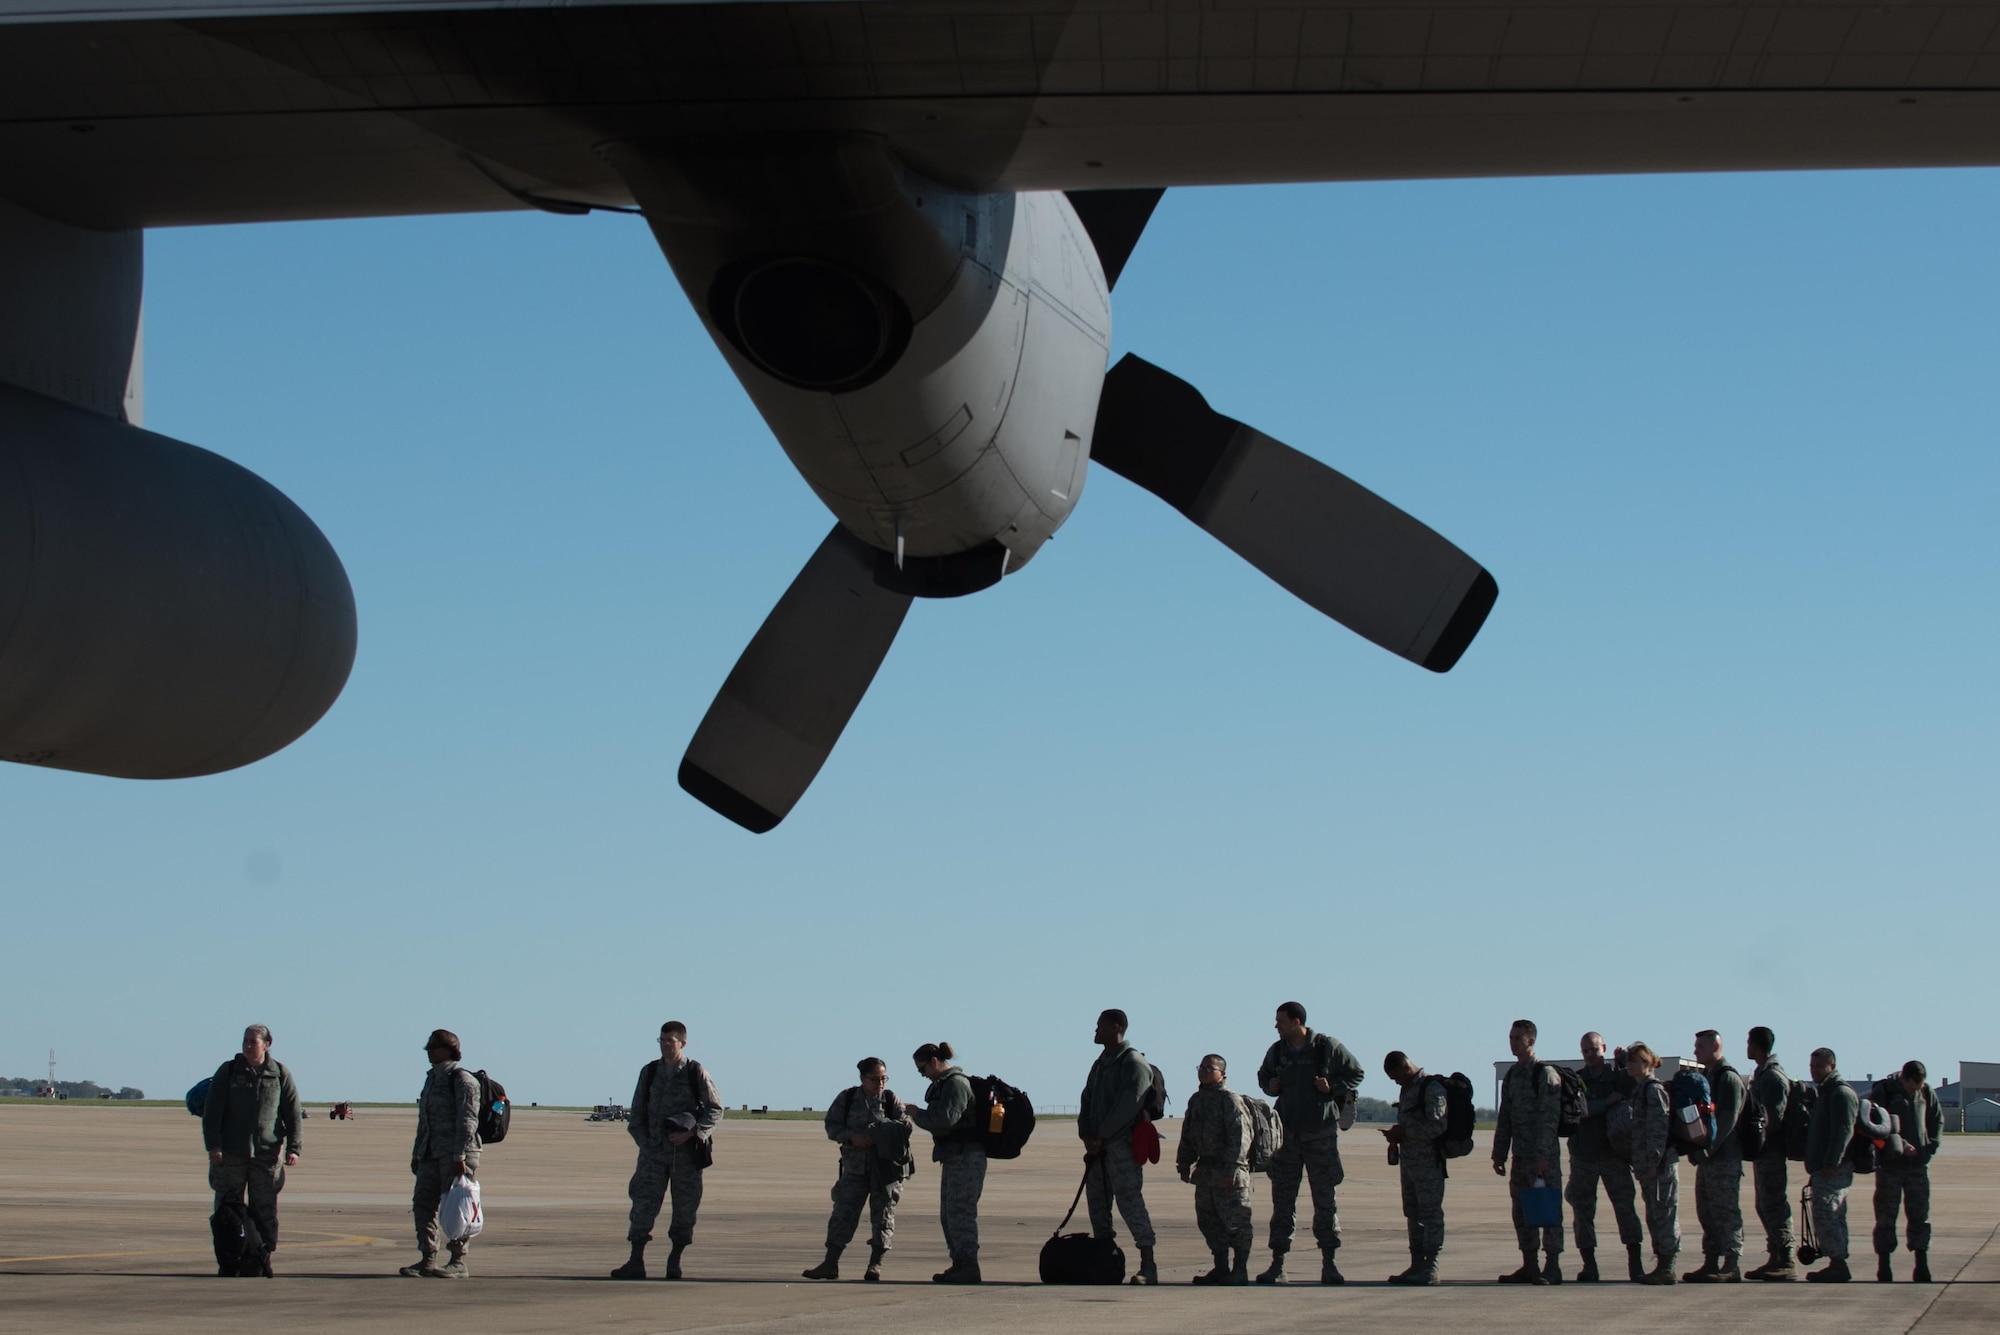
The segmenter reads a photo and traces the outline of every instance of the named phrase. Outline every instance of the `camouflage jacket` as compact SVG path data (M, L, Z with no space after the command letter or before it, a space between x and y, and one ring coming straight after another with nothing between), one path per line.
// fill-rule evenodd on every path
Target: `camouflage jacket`
M1152 1084L1152 1067L1145 1055L1128 1042L1122 1041L1109 1047L1092 1063L1080 1099L1077 1127L1079 1137L1085 1139L1096 1137L1108 1140L1131 1131L1139 1119L1142 1102Z
M1546 1159L1553 1163L1559 1156L1561 1143L1557 1133L1562 1100L1560 1075L1555 1067L1542 1062L1517 1062L1505 1075L1491 1155L1495 1163L1505 1163L1511 1150L1519 1162L1531 1170L1536 1159Z
M951 1139L972 1103L973 1088L961 1068L951 1065L929 1087L926 1094L926 1106L922 1109L909 1108L909 1116L915 1126L933 1134L933 1161L942 1162L977 1151L983 1154L983 1146L971 1140L960 1141Z
M644 1151L668 1147L667 1137L680 1127L669 1125L670 1120L685 1113L692 1118L692 1128L705 1138L723 1118L723 1108L718 1089L704 1066L685 1056L670 1066L663 1058L650 1062L641 1070L629 1111L627 1124L629 1133ZM694 1074L698 1070L701 1078L697 1089Z
M1845 1161L1858 1117L1859 1097L1835 1069L1819 1086L1808 1129L1808 1143L1804 1163L1807 1173L1836 1167Z
M1186 1173L1192 1170L1190 1180L1199 1186L1232 1186L1241 1184L1246 1171L1251 1130L1246 1109L1241 1098L1223 1084L1199 1087L1188 1100L1176 1153L1177 1168Z
M1259 1087L1276 1098L1276 1109L1287 1140L1336 1131L1340 1104L1355 1099L1365 1072L1360 1063L1346 1047L1332 1036L1308 1030L1306 1043L1294 1049L1281 1039L1270 1046L1256 1074ZM1325 1096L1318 1093L1314 1081L1321 1076L1328 1078L1331 1092Z
M1774 1053L1759 1063L1751 1078L1749 1092L1766 1110L1767 1120L1766 1154L1782 1156L1784 1152L1782 1129L1790 1099L1790 1079Z
M1717 1131L1714 1153L1725 1152L1731 1144L1741 1145L1736 1139L1740 1118L1747 1101L1747 1089L1741 1075L1723 1059L1704 1072L1709 1083L1714 1106Z
M1586 1093L1587 1114L1571 1137L1571 1149L1574 1154L1605 1154L1609 1152L1607 1131L1609 1109L1614 1106L1612 1096L1629 1097L1634 1087L1629 1075L1620 1065L1607 1061L1594 1068L1586 1065L1579 1070Z
M419 1111L412 1159L456 1160L478 1152L482 1146L478 1132L480 1093L477 1077L454 1060L434 1065L427 1074L418 1102Z
M216 1070L201 1119L205 1149L249 1157L275 1158L283 1145L293 1155L302 1152L298 1088L285 1065L268 1055L262 1067L254 1067L239 1053Z
M1447 1129L1447 1093L1443 1079L1418 1068L1414 1080L1402 1087L1397 1103L1397 1125L1402 1128L1403 1155L1407 1155L1419 1147L1431 1148Z
M876 1154L876 1149L855 1146L850 1142L856 1133L869 1133L882 1122L903 1122L906 1118L905 1107L892 1090L886 1089L871 1098L858 1084L836 1096L824 1119L824 1128L828 1138L841 1146L841 1162L844 1173L865 1174Z
M1638 1084L1628 1097L1633 1105L1632 1165L1636 1172L1643 1173L1657 1166L1671 1172L1674 1154L1669 1136L1671 1098L1666 1086L1655 1077L1650 1077Z

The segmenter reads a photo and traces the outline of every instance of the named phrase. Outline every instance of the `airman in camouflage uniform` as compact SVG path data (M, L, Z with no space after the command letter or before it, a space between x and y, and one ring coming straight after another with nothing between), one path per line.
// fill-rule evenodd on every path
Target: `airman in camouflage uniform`
M1197 1224L1215 1262L1211 1271L1193 1278L1195 1284L1249 1284L1248 1259L1255 1235L1248 1193L1248 1156L1253 1127L1242 1099L1226 1086L1226 1060L1218 1054L1207 1054L1198 1066L1198 1087L1186 1107L1175 1161L1182 1181L1194 1184Z
M1695 1057L1704 1067L1714 1107L1716 1138L1696 1167L1697 1214L1702 1228L1704 1260L1702 1267L1683 1276L1687 1282L1740 1282L1743 1276L1738 1263L1743 1244L1743 1226L1740 1197L1743 1160L1738 1125L1748 1093L1741 1076L1726 1062L1718 1032L1704 1029L1696 1035Z
M1309 1182L1314 1209L1313 1232L1322 1255L1321 1284L1345 1283L1334 1259L1341 1240L1335 1188L1345 1179L1337 1142L1342 1105L1352 1105L1365 1072L1356 1058L1337 1038L1307 1028L1305 1007L1290 1000L1277 1008L1275 1025L1280 1037L1267 1051L1258 1071L1257 1086L1274 1097L1285 1139L1267 1167L1273 1205L1268 1236L1272 1259L1270 1266L1255 1277L1257 1284L1286 1283L1285 1262L1295 1233L1297 1200L1302 1178Z
M1104 1049L1091 1066L1080 1100L1077 1127L1090 1171L1085 1176L1086 1198L1093 1237L1115 1239L1114 1203L1131 1231L1141 1259L1133 1284L1157 1285L1158 1275L1154 1251L1156 1237L1143 1196L1143 1167L1134 1153L1133 1137L1153 1081L1153 1069L1145 1055L1124 1039L1128 1023L1124 1011L1110 1008L1099 1015L1092 1039Z
M838 1258L856 1231L864 1204L869 1210L871 1223L870 1256L863 1280L880 1281L882 1259L893 1243L895 1216L908 1163L908 1134L911 1127L903 1104L887 1086L886 1062L870 1057L856 1064L862 1082L840 1093L830 1105L823 1123L827 1137L841 1147L838 1177L832 1191L833 1210L828 1225L825 1260L818 1266L802 1273L806 1279L838 1280Z
M1596 1282L1601 1278L1596 1259L1596 1209L1599 1184L1611 1201L1621 1243L1627 1250L1629 1277L1636 1282L1646 1269L1641 1258L1644 1235L1635 1207L1635 1186L1631 1165L1612 1152L1608 1138L1609 1114L1629 1096L1633 1084L1621 1060L1606 1061L1606 1040L1594 1030L1582 1036L1579 1049L1585 1062L1579 1073L1585 1090L1587 1113L1570 1138L1571 1174L1565 1197L1572 1209L1575 1238L1581 1261L1578 1282Z
M1792 1213L1783 1130L1791 1093L1791 1080L1774 1053L1775 1037L1770 1028L1761 1026L1750 1029L1745 1052L1755 1066L1749 1093L1764 1107L1767 1123L1766 1151L1753 1162L1755 1210L1767 1235L1767 1263L1746 1273L1746 1277L1766 1281L1787 1281L1795 1278Z
M1810 1282L1847 1282L1851 1277L1848 1265L1847 1197L1855 1172L1846 1158L1859 1113L1859 1098L1838 1073L1836 1056L1831 1049L1819 1048L1810 1055L1810 1071L1817 1088L1809 1129L1804 1166L1811 1189L1812 1220L1820 1254L1829 1259L1829 1265L1806 1276Z
M456 1034L436 1029L427 1040L426 1051L432 1064L421 1091L411 1166L415 1179L412 1208L421 1256L418 1262L399 1271L404 1276L463 1278L469 1274L465 1259L470 1239L446 1240L451 1260L441 1267L434 1264L441 1240L438 1218L442 1199L458 1176L477 1181L481 1152L479 1132L480 1090L474 1074L461 1066L462 1049Z
M1927 1254L1931 1234L1929 1162L1938 1150L1942 1118L1939 1102L1927 1082L1927 1070L1920 1061L1906 1062L1900 1074L1876 1083L1875 1099L1898 1119L1903 1154L1892 1157L1885 1152L1878 1165L1874 1193L1874 1247L1878 1257L1878 1281L1893 1281L1890 1258L1896 1248L1896 1225L1899 1205L1906 1218L1906 1239L1914 1258L1912 1282L1931 1283Z
M965 1125L974 1094L969 1080L960 1068L949 1063L954 1053L949 1043L925 1044L912 1055L920 1073L930 1080L924 1109L909 1109L913 1125L934 1135L933 1160L940 1165L940 1219L952 1262L948 1269L933 1276L933 1282L949 1284L981 1284L979 1261L978 1207L988 1163L981 1128Z
M1397 1155L1411 1261L1409 1269L1389 1277L1389 1283L1425 1286L1438 1284L1438 1261L1445 1235L1443 1203L1447 1173L1441 1141L1447 1129L1448 1097L1444 1081L1416 1066L1401 1051L1392 1051L1385 1057L1385 1072L1400 1085L1396 1124L1383 1132Z
M712 1155L708 1138L724 1114L719 1091L703 1066L684 1055L688 1031L680 1021L668 1021L659 1032L661 1058L642 1067L629 1110L628 1130L638 1147L637 1163L627 1191L632 1202L627 1236L632 1251L626 1263L611 1273L614 1279L645 1279L644 1252L661 1209L670 1191L672 1204L668 1235L671 1247L663 1278L682 1279L682 1255L692 1239L703 1191L703 1172Z
M1539 1062L1534 1049L1538 1028L1530 1021L1518 1019L1510 1029L1510 1046L1517 1060L1504 1077L1492 1153L1496 1174L1508 1176L1514 1226L1523 1262L1521 1269L1500 1277L1501 1283L1540 1284L1561 1283L1560 1256L1563 1249L1562 1223L1536 1228L1524 1223L1522 1193L1537 1184L1562 1191L1561 1141L1558 1134L1563 1092L1557 1068ZM1537 1268L1537 1246L1546 1252L1546 1263ZM1511 1175L1507 1172L1510 1150L1514 1161Z
M1627 1071L1635 1085L1628 1099L1632 1109L1632 1164L1636 1187L1645 1208L1646 1223L1651 1236L1656 1265L1637 1282L1653 1285L1674 1285L1678 1278L1675 1268L1680 1242L1678 1219L1678 1155L1670 1135L1671 1096L1657 1076L1660 1061L1644 1043L1626 1048Z

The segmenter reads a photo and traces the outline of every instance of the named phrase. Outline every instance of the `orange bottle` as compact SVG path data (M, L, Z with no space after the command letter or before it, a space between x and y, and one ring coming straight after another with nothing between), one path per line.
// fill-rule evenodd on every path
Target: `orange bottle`
M1004 1105L996 1100L992 1106L989 1117L988 1134L999 1135L1002 1131L1005 1113Z

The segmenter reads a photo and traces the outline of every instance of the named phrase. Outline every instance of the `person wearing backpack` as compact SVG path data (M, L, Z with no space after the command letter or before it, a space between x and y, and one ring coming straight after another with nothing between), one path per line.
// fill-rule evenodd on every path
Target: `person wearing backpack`
M1805 1165L1811 1192L1812 1220L1820 1253L1830 1264L1807 1275L1807 1281L1841 1283L1852 1279L1848 1266L1847 1196L1855 1175L1848 1156L1859 1112L1859 1097L1838 1074L1836 1054L1824 1046L1811 1053L1810 1071L1817 1089L1808 1136Z
M1563 1249L1562 1223L1538 1227L1526 1224L1522 1196L1531 1187L1562 1189L1561 1141L1558 1134L1563 1093L1562 1078L1556 1067L1539 1062L1534 1046L1538 1033L1535 1023L1521 1018L1510 1027L1509 1044L1516 1061L1504 1077L1492 1153L1495 1174L1508 1177L1514 1227L1523 1263L1519 1270L1498 1277L1501 1284L1561 1284L1560 1256ZM1537 1267L1537 1251L1545 1251L1546 1261ZM1513 1173L1508 1170L1510 1151L1513 1158Z
M1766 1234L1768 1258L1765 1264L1745 1273L1746 1278L1772 1282L1789 1281L1795 1278L1792 1213L1784 1132L1792 1081L1775 1054L1775 1035L1769 1027L1757 1026L1747 1031L1746 1056L1755 1064L1748 1095L1764 1107L1768 1131L1765 1151L1753 1161L1752 1171L1756 1212Z
M1637 1283L1670 1286L1677 1282L1676 1262L1680 1245L1677 1166L1679 1156L1670 1133L1671 1097L1666 1086L1657 1078L1660 1060L1645 1043L1635 1043L1624 1049L1627 1071L1634 1085L1628 1100L1633 1109L1632 1162L1636 1190L1645 1207L1645 1217L1655 1259L1654 1268L1637 1279Z
M863 1280L880 1282L882 1259L891 1246L902 1183L909 1173L908 1135L911 1126L902 1103L888 1086L886 1062L870 1056L856 1064L861 1082L836 1096L823 1119L826 1136L841 1147L838 1174L832 1193L833 1209L828 1225L825 1260L818 1266L803 1272L803 1277L816 1280L839 1279L838 1259L857 1229L863 1205L868 1206L871 1224L870 1255Z
M1389 1276L1389 1284L1429 1286L1438 1284L1438 1261L1444 1238L1444 1197L1447 1174L1441 1140L1448 1128L1448 1098L1446 1082L1412 1063L1399 1049L1385 1055L1384 1071L1400 1088L1394 1125L1382 1130L1398 1168L1411 1263L1405 1271Z
M1737 1131L1748 1093L1740 1075L1726 1061L1717 1030L1700 1030L1695 1037L1695 1059L1703 1066L1713 1100L1716 1137L1696 1167L1695 1186L1697 1213L1702 1231L1704 1260L1701 1267L1682 1276L1685 1283L1741 1282L1740 1255L1743 1244L1743 1227L1740 1201L1743 1153Z
M299 1098L295 1079L285 1066L270 1055L271 1031L260 1023L244 1029L241 1051L216 1069L200 1117L209 1163L208 1178L217 1214L228 1204L247 1207L249 1216L262 1236L266 1252L275 1252L278 1244L277 1197L285 1183L285 1169L298 1164L302 1146Z
M1645 1272L1642 1254L1644 1236L1635 1206L1636 1189L1630 1164L1613 1152L1609 1140L1609 1112L1628 1098L1634 1085L1624 1065L1622 1052L1614 1062L1606 1060L1607 1042L1599 1032L1583 1034L1579 1045L1584 1064L1578 1073L1584 1086L1587 1112L1570 1138L1571 1174L1565 1197L1572 1210L1573 1224L1581 1261L1578 1282L1598 1282L1601 1276L1596 1261L1595 1217L1599 1183L1610 1200L1621 1240L1628 1254L1628 1276L1636 1282Z
M1125 1220L1141 1257L1133 1284L1156 1285L1159 1277L1154 1252L1156 1237L1143 1196L1143 1168L1134 1155L1133 1136L1154 1083L1153 1067L1144 1054L1125 1040L1128 1020L1123 1010L1107 1009L1098 1016L1092 1040L1104 1049L1091 1066L1080 1099L1077 1129L1084 1146L1086 1167L1095 1166L1086 1176L1086 1196L1093 1237L1114 1240L1113 1202Z
M628 1260L610 1274L611 1279L646 1279L644 1253L661 1209L671 1194L670 1251L662 1277L669 1280L683 1279L682 1258L692 1239L703 1194L703 1173L714 1157L710 1137L724 1114L717 1084L701 1064L685 1055L689 1031L683 1022L671 1019L662 1025L658 1038L660 1058L642 1067L629 1108L627 1130L639 1148L635 1170L629 1182Z
M1243 1099L1226 1087L1227 1060L1213 1052L1203 1057L1198 1067L1198 1087L1187 1103L1175 1160L1181 1180L1195 1187L1196 1220L1214 1261L1211 1271L1193 1278L1194 1284L1249 1285L1248 1260L1254 1241L1254 1227L1248 1192L1248 1160L1253 1132L1250 1113Z
M912 1055L918 1071L930 1081L923 1109L909 1109L913 1125L933 1134L933 1161L940 1165L940 1219L951 1260L948 1269L933 1276L933 1282L945 1284L981 1284L979 1261L978 1208L988 1163L981 1128L967 1124L974 1110L972 1084L961 1068L950 1063L955 1054L949 1042L921 1045Z
M1899 1075L1877 1082L1872 1097L1898 1119L1902 1150L1900 1157L1883 1156L1877 1168L1873 1199L1875 1222L1873 1240L1878 1259L1878 1282L1894 1281L1890 1258L1896 1247L1896 1227L1899 1205L1905 1217L1907 1244L1915 1259L1911 1282L1931 1283L1927 1254L1931 1234L1929 1162L1938 1149L1942 1123L1940 1103L1927 1082L1927 1070L1919 1060L1906 1062Z
M460 1279L470 1275L465 1259L470 1239L444 1240L451 1259L443 1266L435 1264L440 1247L439 1211L443 1198L458 1177L477 1181L481 1152L479 1132L480 1094L477 1078L461 1065L462 1047L457 1034L438 1028L426 1039L425 1052L431 1064L419 1096L416 1133L410 1166L415 1179L412 1206L420 1258L397 1272L403 1276Z
M1335 1188L1345 1179L1337 1144L1342 1105L1352 1106L1365 1073L1357 1058L1336 1038L1307 1028L1305 1006L1292 1000L1278 1006L1274 1023L1279 1037L1269 1048L1256 1075L1259 1088L1274 1096L1285 1139L1268 1166L1272 1206L1268 1240L1272 1258L1270 1266L1254 1278L1258 1284L1286 1283L1285 1262L1295 1233L1297 1200L1302 1178L1309 1182L1314 1209L1313 1232L1322 1255L1320 1283L1331 1285L1345 1283L1334 1258L1341 1241Z

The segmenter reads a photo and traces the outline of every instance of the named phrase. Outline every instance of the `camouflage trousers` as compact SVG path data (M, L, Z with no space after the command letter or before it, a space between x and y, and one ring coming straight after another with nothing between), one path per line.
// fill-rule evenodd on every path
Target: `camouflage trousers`
M1092 1234L1099 1238L1111 1238L1116 1236L1112 1207L1115 1203L1138 1247L1148 1249L1155 1245L1155 1234L1143 1196L1143 1167L1134 1159L1129 1136L1120 1135L1107 1140L1098 1155L1086 1157L1090 1170L1085 1177L1085 1189Z
M1788 1186L1787 1161L1781 1150L1774 1150L1754 1161L1752 1169L1756 1212L1766 1234L1768 1252L1774 1256L1791 1256L1794 1242L1792 1205Z
M1642 1173L1634 1171L1636 1193L1643 1207L1646 1226L1651 1236L1652 1250L1655 1257L1673 1257L1680 1251L1680 1234L1678 1204L1678 1157L1670 1152L1661 1161L1654 1181L1647 1181Z
M413 1191L412 1207L416 1238L420 1251L429 1257L448 1247L454 1257L464 1255L469 1246L469 1239L452 1242L443 1238L438 1220L441 1203L456 1177L455 1162L450 1159L427 1157L418 1162ZM477 1182L480 1153L474 1150L465 1156L466 1176Z
M1740 1148L1733 1141L1696 1168L1695 1185L1697 1212L1702 1232L1702 1250L1705 1257L1739 1256L1743 1249L1744 1233L1740 1196L1743 1162Z
M1232 1248L1248 1252L1254 1241L1254 1224L1249 1200L1247 1174L1239 1171L1229 1185L1195 1184L1195 1210L1198 1229L1212 1254L1220 1254Z
M1413 1252L1435 1254L1441 1250L1444 1239L1444 1216L1443 1205L1446 1181L1444 1165L1431 1145L1414 1145L1403 1148L1400 1163L1400 1179L1403 1213L1405 1217L1410 1247Z
M1911 1251L1927 1250L1930 1243L1930 1184L1927 1161L1920 1158L1900 1164L1884 1160L1877 1170L1873 1195L1875 1222L1873 1239L1875 1253L1886 1256L1896 1251L1896 1227L1899 1204L1905 1216L1907 1245Z
M225 1204L245 1204L247 1191L247 1212L263 1238L268 1252L277 1250L278 1229L276 1199L284 1184L285 1170L276 1158L254 1158L225 1152L221 1164L210 1164L208 1178L217 1212Z
M1811 1198L1811 1215L1819 1253L1827 1258L1846 1259L1849 1253L1847 1210L1849 1189L1852 1185L1854 1174L1851 1166L1843 1164L1829 1175L1810 1174Z
M637 1243L650 1241L655 1223L671 1189L671 1212L667 1238L678 1246L691 1243L703 1191L703 1171L694 1165L695 1142L680 1146L663 1143L656 1149L641 1149L627 1192L632 1203L629 1215L628 1240Z
M1564 1230L1560 1222L1551 1226L1529 1226L1524 1222L1522 1197L1524 1192L1534 1186L1537 1179L1560 1192L1563 1187L1562 1163L1559 1149L1551 1152L1547 1159L1547 1172L1535 1172L1533 1157L1516 1153L1511 1164L1509 1179L1512 1219L1517 1238L1517 1247L1524 1253L1546 1251L1549 1256L1560 1255L1564 1249Z
M987 1167L987 1156L981 1146L962 1146L958 1155L940 1162L940 1219L949 1254L954 1261L976 1261L979 1253L978 1209Z
M828 1226L826 1244L829 1249L845 1247L857 1230L863 1206L867 1206L871 1225L870 1250L884 1252L891 1249L895 1226L895 1213L902 1190L901 1182L880 1182L865 1168L858 1172L850 1172L844 1164L831 1193L833 1207Z
M1330 1128L1319 1135L1288 1139L1272 1156L1266 1169L1271 1188L1272 1210L1268 1233L1269 1250L1280 1253L1289 1252L1295 1230L1297 1201L1302 1179L1309 1182L1313 1207L1313 1233L1318 1246L1327 1251L1339 1248L1341 1242L1335 1189L1344 1179L1336 1132Z
M1565 1198L1572 1210L1575 1241L1580 1251L1593 1252L1597 1246L1595 1223L1599 1184L1609 1198L1617 1224L1620 1243L1628 1247L1643 1244L1644 1234L1635 1206L1636 1188L1632 1170L1629 1164L1604 1151L1573 1153Z

